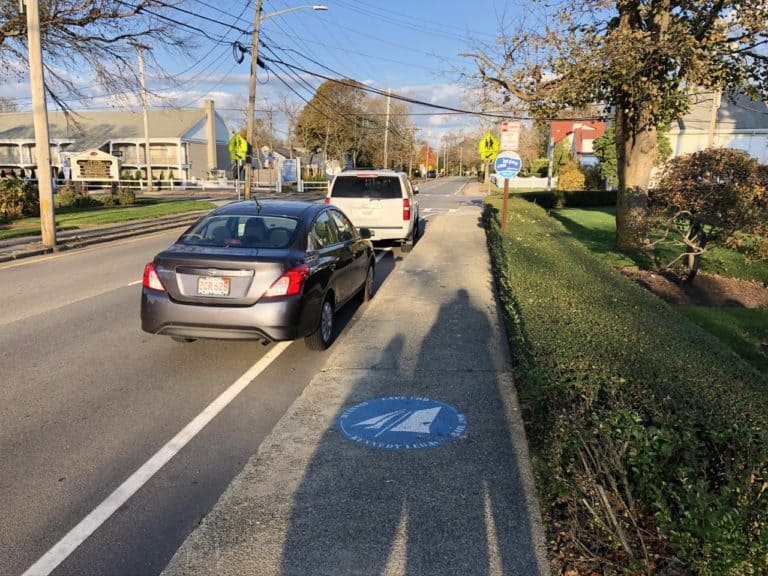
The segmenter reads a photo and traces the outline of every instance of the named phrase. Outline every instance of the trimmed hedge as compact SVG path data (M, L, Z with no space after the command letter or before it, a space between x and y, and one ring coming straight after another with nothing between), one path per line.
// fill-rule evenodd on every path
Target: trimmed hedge
M546 209L573 207L594 207L615 206L616 202L616 191L595 191L591 190L579 191L552 190L550 191L545 191L514 193L515 196L536 204Z
M641 573L724 575L768 574L768 381L722 343L687 320L663 302L600 262L540 207L514 197L510 201L510 220L503 236L498 221L498 198L486 206L485 221L515 366L518 389L550 534L550 553L555 574L575 567L582 574L594 569L604 574Z

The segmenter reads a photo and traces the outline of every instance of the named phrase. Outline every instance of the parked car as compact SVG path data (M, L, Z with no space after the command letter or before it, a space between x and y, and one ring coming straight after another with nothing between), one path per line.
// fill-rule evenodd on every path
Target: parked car
M356 227L366 227L371 231L373 243L397 243L405 253L411 249L419 233L419 206L415 197L419 189L412 184L405 173L389 170L353 169L337 174L331 183L324 202L340 207L349 215Z
M290 340L304 337L308 348L322 350L329 346L333 339L335 311L357 295L364 301L372 296L375 266L374 252L368 229L357 229L338 207L302 202L268 202L248 200L222 206L204 216L183 233L173 245L161 252L145 267L141 303L142 330L153 334L166 335L183 342L202 338L273 341Z

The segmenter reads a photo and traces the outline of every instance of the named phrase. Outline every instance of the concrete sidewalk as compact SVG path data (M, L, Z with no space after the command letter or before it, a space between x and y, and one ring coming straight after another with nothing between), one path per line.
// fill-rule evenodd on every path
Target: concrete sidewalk
M501 326L479 207L469 205L435 219L407 258L399 263L377 294L360 311L364 316L340 336L323 371L315 376L208 515L177 552L164 575L281 575L285 576L404 575L532 575L549 573L544 539L506 342ZM427 398L456 407L466 418L466 430L456 443L416 450L383 450L350 441L337 428L338 418L365 401L394 397ZM477 185L469 185L465 194L478 193Z

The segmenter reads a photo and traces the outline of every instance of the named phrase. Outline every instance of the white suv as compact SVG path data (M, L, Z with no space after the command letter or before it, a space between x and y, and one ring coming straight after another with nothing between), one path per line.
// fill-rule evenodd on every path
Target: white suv
M410 251L418 235L419 217L418 202L415 197L419 189L411 183L405 173L391 170L349 169L335 176L329 188L325 202L339 207L347 214L357 228L369 228L372 234L371 240L377 243L386 242L398 242L404 252Z

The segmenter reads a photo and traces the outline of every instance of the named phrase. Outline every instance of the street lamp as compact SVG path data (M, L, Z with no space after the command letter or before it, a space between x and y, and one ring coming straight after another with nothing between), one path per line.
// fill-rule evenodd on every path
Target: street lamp
M260 27L263 20L291 12L303 9L310 9L320 11L324 11L328 9L325 5L304 5L289 8L265 14L262 14L262 4L263 0L257 0L256 4L254 20L254 29L252 37L251 64L249 82L249 96L247 110L246 140L249 146L253 146L255 104L256 96L256 81ZM250 200L252 180L252 172L253 158L246 169L245 180L245 198ZM259 152L256 150L252 150L252 154Z

